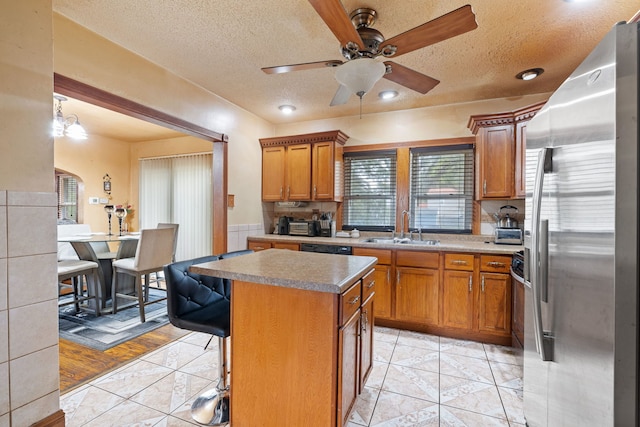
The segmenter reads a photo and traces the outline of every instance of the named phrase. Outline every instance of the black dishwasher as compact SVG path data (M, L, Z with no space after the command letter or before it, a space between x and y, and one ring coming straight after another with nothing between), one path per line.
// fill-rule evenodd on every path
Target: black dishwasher
M322 244L302 243L300 246L300 251L312 252L321 253L338 254L343 255L352 255L352 247L350 246L334 245Z

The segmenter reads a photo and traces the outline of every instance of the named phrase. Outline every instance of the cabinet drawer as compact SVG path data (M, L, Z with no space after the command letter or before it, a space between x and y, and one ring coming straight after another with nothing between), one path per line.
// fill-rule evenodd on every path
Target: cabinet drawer
M511 261L511 257L505 256L486 255L482 255L480 259L480 270L486 272L490 272L509 273L509 270Z
M299 244L297 243L276 242L275 242L273 244L273 248L280 249L284 249L288 250L299 251Z
M474 255L468 254L459 254L451 253L449 254L445 254L445 269L454 270L473 271L474 265Z
M349 320L349 319L359 308L361 304L361 294L362 280L360 280L355 284L351 288L341 295L341 306L340 325L342 325Z
M364 248L358 247L353 247L353 254L359 256L369 256L378 258L378 264L384 264L388 265L391 264L391 250L377 249Z
M364 276L362 280L362 302L366 301L370 295L374 293L375 289L375 270L372 270Z
M396 265L400 266L413 267L432 268L436 269L439 268L439 252L426 252L402 250L398 250L396 256Z
M254 241L249 241L248 244L248 249L254 250L255 251L259 251L271 248L272 246L270 242Z

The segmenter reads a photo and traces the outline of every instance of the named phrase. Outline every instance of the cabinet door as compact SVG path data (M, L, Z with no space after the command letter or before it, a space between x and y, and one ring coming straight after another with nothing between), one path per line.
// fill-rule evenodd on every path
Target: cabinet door
M486 332L510 335L511 331L511 281L510 276L506 274L488 273L481 273L480 278L479 309L479 322L478 327L480 332Z
M513 193L513 168L514 162L513 147L514 143L513 138L513 125L506 125L487 128L482 128L480 136L480 142L478 150L480 158L480 166L478 187L480 199L487 198L510 198Z
M365 381L371 371L373 364L373 332L375 307L373 295L364 303L361 309L361 333L360 342L361 346L360 357L359 380L359 393L362 393ZM375 298L378 298L376 293Z
M285 184L285 157L286 149L282 146L268 147L263 148L262 157L262 197L263 201L280 201L284 200Z
M339 331L339 363L338 376L339 380L338 387L338 425L341 426L345 425L351 408L355 401L358 394L359 378L359 373L358 369L359 361L359 345L360 313L359 311L355 313Z
M334 201L334 142L321 142L313 144L312 163L312 199L317 200Z
M518 122L516 126L515 149L515 164L514 177L515 181L514 196L517 198L525 198L526 194L526 134L527 122Z
M442 313L442 326L471 330L473 326L473 272L448 270L444 270L443 294L442 298L443 302Z
M298 145L292 145L287 148L287 157L286 161L287 175L287 184L286 199L294 201L297 200L311 200L311 144L300 144Z
M390 279L391 269L390 265L384 265L378 264L374 267L375 271L376 302L374 308L374 313L377 318L391 319L392 313L391 314L392 300L392 288Z
M439 272L435 269L418 268L396 267L396 319L431 325L437 325L439 314Z

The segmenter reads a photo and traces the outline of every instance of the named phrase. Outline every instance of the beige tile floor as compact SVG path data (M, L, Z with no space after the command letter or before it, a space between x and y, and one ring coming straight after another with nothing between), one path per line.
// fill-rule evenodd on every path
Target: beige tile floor
M374 368L351 415L348 427L477 426L515 426L524 425L522 405L522 373L521 358L511 348L458 340L387 328L375 327L375 356ZM214 386L217 358L216 339L207 351L202 349L210 337L199 333L192 333L62 396L61 408L66 412L66 426L192 426L197 424L191 420L189 411L191 403L198 394Z

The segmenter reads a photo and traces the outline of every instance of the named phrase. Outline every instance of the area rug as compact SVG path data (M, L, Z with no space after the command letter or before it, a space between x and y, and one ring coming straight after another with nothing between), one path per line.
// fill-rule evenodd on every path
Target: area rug
M166 301L162 301L145 306L145 323L140 323L139 312L137 305L119 310L115 315L107 313L97 317L92 312L81 311L77 314L73 305L64 306L59 308L59 334L60 338L66 339L87 347L103 351L151 331L169 323L167 314ZM156 300L166 297L166 293L160 290L150 289L150 300Z

